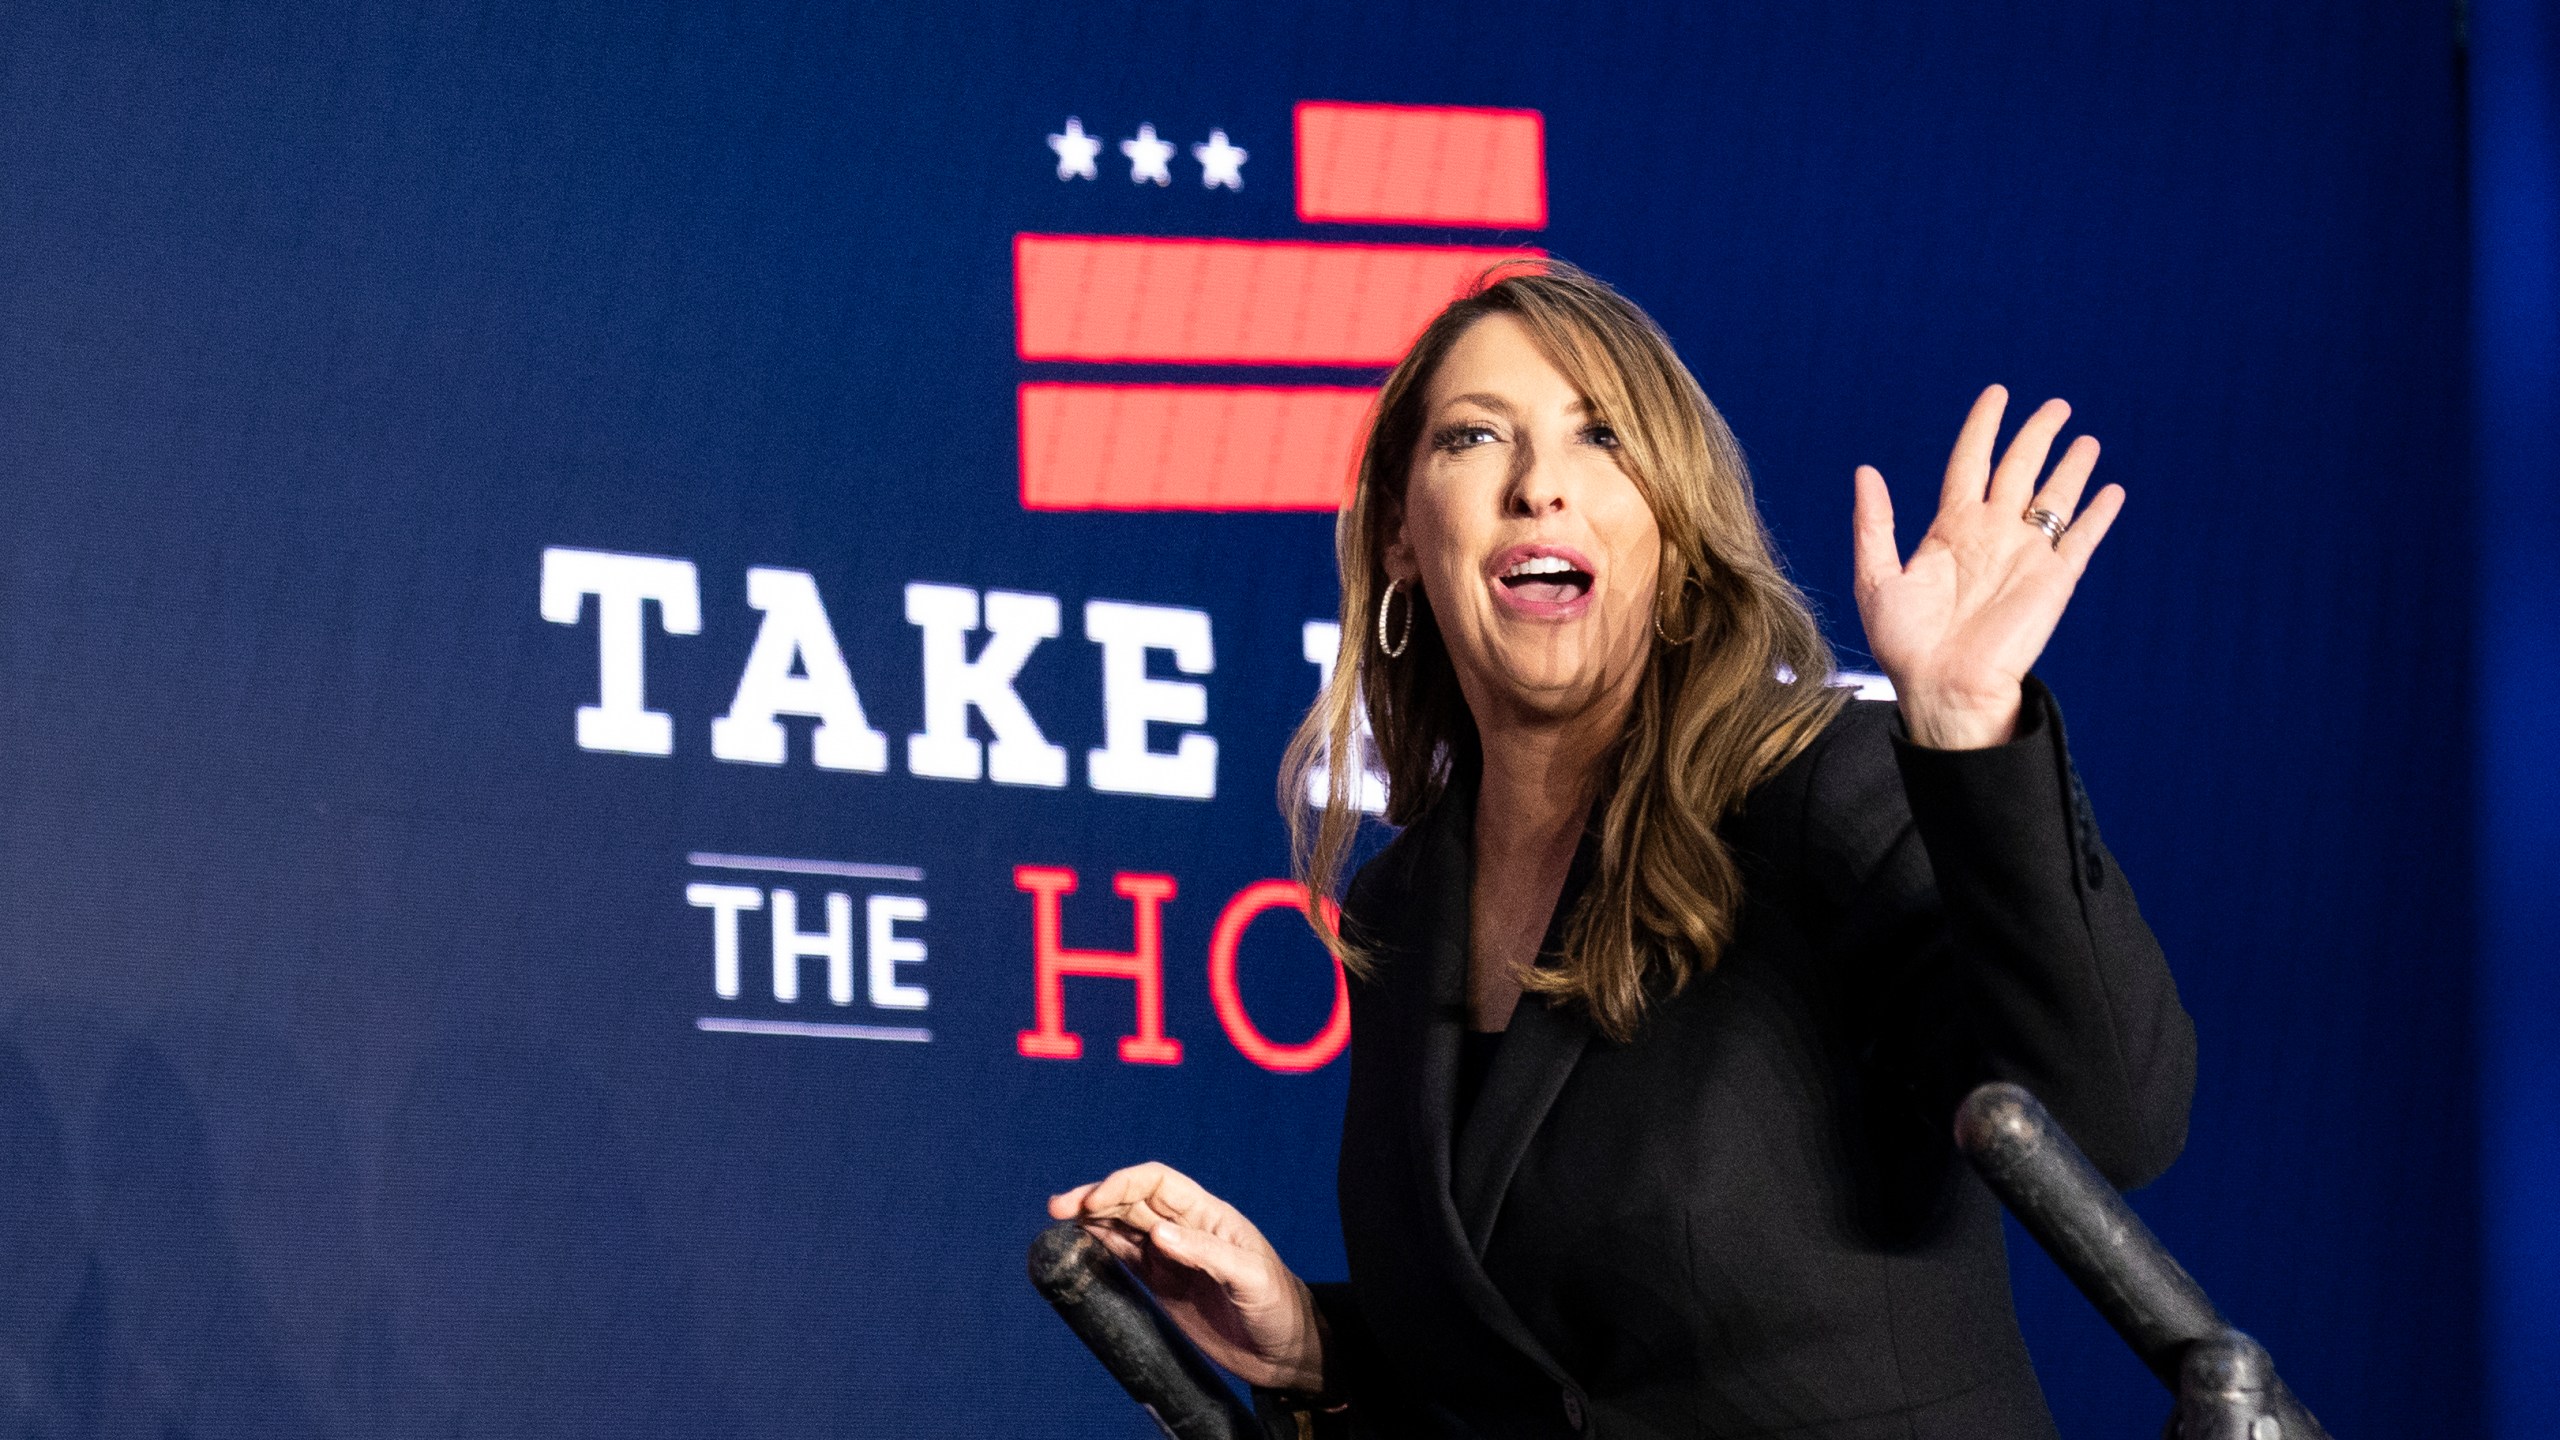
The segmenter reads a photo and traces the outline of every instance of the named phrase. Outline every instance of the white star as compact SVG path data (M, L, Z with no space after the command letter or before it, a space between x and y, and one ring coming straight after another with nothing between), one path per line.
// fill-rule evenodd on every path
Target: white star
M1062 181L1077 178L1096 179L1096 160L1104 142L1085 133L1078 118L1070 116L1062 133L1048 135L1048 144L1058 156L1058 176Z
M1191 146L1192 154L1202 167L1204 188L1215 188L1222 185L1232 190L1241 190L1240 169L1250 152L1231 144L1223 129L1213 129L1208 143Z
M1133 183L1146 183L1151 181L1161 187L1172 183L1167 164L1177 151L1175 146L1158 138L1151 124L1140 124L1136 137L1120 142L1119 149L1131 162L1131 178Z

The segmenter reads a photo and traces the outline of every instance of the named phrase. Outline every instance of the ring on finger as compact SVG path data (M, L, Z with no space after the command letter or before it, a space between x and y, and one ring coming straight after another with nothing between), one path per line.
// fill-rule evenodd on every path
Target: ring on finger
M2031 507L2022 514L2022 520L2045 534L2051 546L2058 549L2059 543L2069 524L2063 517L2048 509L2041 507Z

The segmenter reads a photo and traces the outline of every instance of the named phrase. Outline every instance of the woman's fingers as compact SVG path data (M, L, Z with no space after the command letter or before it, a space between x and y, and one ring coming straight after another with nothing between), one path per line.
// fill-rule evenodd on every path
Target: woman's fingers
M2027 508L2053 443L2072 412L2066 401L2050 399L2029 416L2005 453L1991 479L1988 502L1995 510L2022 513ZM2062 507L2055 512L2068 519L2071 510Z
M1102 1180L1052 1198L1050 1209L1055 1218L1111 1219L1143 1234L1164 1220L1178 1220L1198 1228L1218 1228L1232 1214L1231 1209L1184 1174L1156 1161L1118 1170Z
M1146 1251L1146 1241L1132 1231L1114 1221L1090 1221L1081 1227L1110 1253L1125 1264L1136 1265L1143 1261Z
M1148 1162L1118 1170L1087 1187L1080 1203L1081 1210L1088 1215L1114 1214L1147 1200L1173 1180L1187 1178L1158 1162Z
M2105 485L2070 525L2056 548L2063 558L2070 562L2075 576L2083 569L2121 510L2125 500L2125 490L2119 485Z
M1150 1162L1118 1172L1101 1183L1087 1202L1087 1210L1118 1217L1141 1231L1152 1229L1159 1221L1192 1217L1212 1200L1204 1189L1186 1175L1160 1163Z
M1898 578L1902 571L1889 488L1875 467L1861 465L1856 470L1853 518L1853 549L1856 584L1863 591L1872 592Z
M2101 447L2094 437L2082 434L2071 443L2045 483L2028 503L2031 507L2047 510L2069 523L2073 520L2087 482L2099 457Z
M1968 415L1951 452L1942 487L1940 506L1942 512L1956 511L1983 501L1999 425L2008 397L2005 387L1995 384L1982 391Z
M1269 1278L1262 1256L1212 1232L1158 1216L1143 1230L1122 1220L1107 1218L1085 1220L1082 1227L1113 1256L1136 1269L1153 1260L1163 1260L1200 1274L1230 1293L1249 1292Z
M1170 1221L1159 1224L1149 1235L1149 1242L1160 1252L1176 1262L1207 1275L1231 1295L1252 1291L1269 1277L1260 1257L1214 1234Z

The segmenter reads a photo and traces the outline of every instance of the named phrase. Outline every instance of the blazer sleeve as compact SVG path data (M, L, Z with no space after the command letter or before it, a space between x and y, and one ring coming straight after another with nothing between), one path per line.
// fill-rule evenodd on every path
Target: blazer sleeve
M2195 1036L2160 948L2101 838L2070 760L2060 710L2043 683L2029 677L2017 735L2006 745L1956 752L1912 744L1897 718L1889 723L1892 769L1900 794L1909 811L1863 879L1862 909L1901 917L1898 964L1878 989L1879 1054L1902 1068L1943 1117L1970 1086L1992 1078L2014 1081L2036 1094L2112 1184L2129 1189L2157 1178L2183 1147L2195 1075Z
M1323 1392L1313 1396L1253 1387L1254 1410L1267 1435L1277 1440L1360 1440L1425 1433L1412 1409L1418 1403L1396 1376L1360 1310L1353 1288L1346 1282L1324 1282L1309 1287L1327 1330Z

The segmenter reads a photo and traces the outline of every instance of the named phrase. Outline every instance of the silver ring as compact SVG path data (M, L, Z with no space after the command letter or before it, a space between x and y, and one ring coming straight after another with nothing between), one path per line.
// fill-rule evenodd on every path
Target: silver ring
M2061 538L2068 527L2068 521L2050 510L2040 507L2031 507L2022 514L2022 520L2044 533L2053 547L2057 549Z

